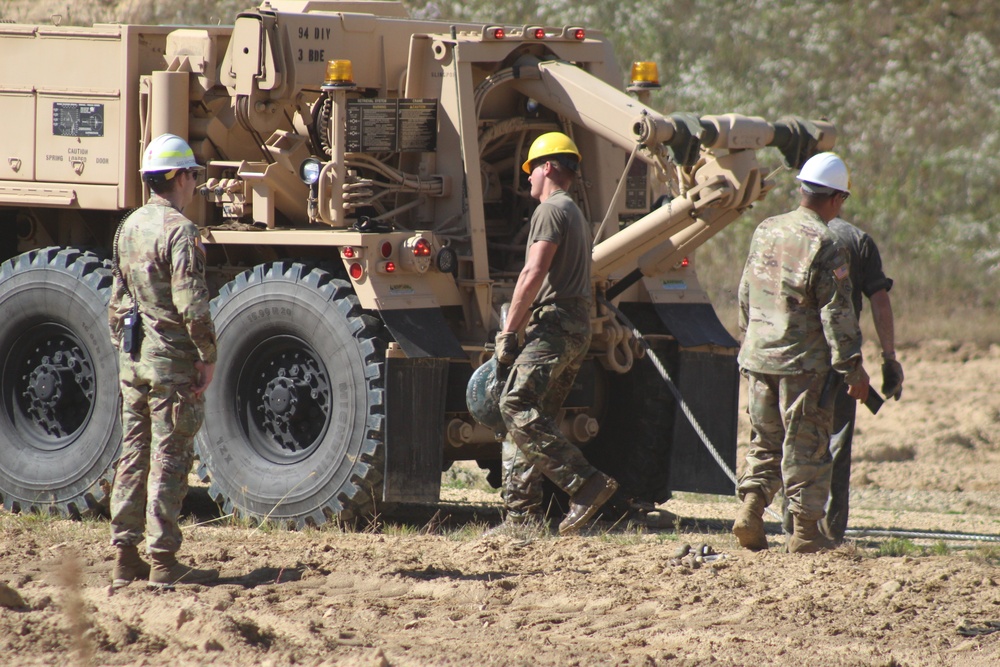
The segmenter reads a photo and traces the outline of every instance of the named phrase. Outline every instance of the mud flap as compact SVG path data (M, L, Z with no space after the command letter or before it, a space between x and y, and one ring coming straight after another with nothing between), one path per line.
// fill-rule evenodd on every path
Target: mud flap
M711 304L656 304L654 308L660 320L677 340L675 379L678 389L708 438L731 470L735 470L739 380L736 358L738 343L723 326ZM678 405L674 401L675 417L673 421L670 472L670 488L677 491L731 495L735 492L735 485L715 461Z
M682 347L693 347L705 345L714 345L727 348L738 348L739 344L729 333L721 323L712 305L707 303L698 304L656 304L654 308L659 318Z
M444 440L444 413L449 361L441 358L391 358L386 358L386 388L385 476L383 498L385 502L432 503L439 500L442 469L442 457Z
M681 348L678 354L678 365L674 379L680 392L702 429L730 469L735 471L739 386L739 374L734 350L714 351L707 348L693 350ZM675 404L670 468L670 489L677 491L731 495L735 494L735 485L715 461L678 405Z
M439 308L422 308L418 309L381 310L379 314L395 340L409 358L437 357L447 359L468 359L459 342L448 326Z

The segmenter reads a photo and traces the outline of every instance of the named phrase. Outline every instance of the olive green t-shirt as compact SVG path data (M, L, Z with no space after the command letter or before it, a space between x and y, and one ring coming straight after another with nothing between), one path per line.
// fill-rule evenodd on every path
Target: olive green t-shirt
M590 229L580 209L565 191L557 190L536 208L531 220L528 239L526 256L535 242L542 241L552 242L558 246L549 271L532 305L537 306L568 298L592 298L592 286L590 277L592 256Z

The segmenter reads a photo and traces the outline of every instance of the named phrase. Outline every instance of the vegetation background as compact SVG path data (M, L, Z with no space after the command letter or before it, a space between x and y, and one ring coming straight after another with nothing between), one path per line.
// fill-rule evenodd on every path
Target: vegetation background
M581 25L604 33L613 41L625 75L632 60L655 60L659 66L663 88L654 95L654 106L666 112L738 113L775 119L788 114L832 120L840 130L837 149L852 169L853 195L843 215L871 233L881 248L887 272L896 282L892 295L897 317L897 335L903 345L932 337L983 344L1000 342L1000 105L1000 8L994 0L871 0L864 2L817 0L748 0L724 3L689 0L467 0L405 0L413 16L517 24ZM0 0L0 18L43 21L58 13L63 24L108 21L139 23L232 23L238 11L253 6L253 0ZM735 290L752 230L763 217L791 208L796 202L794 174L787 171L776 175L778 185L761 204L709 242L698 255L699 273L728 326L735 322ZM766 164L777 167L782 163L777 152L767 151Z

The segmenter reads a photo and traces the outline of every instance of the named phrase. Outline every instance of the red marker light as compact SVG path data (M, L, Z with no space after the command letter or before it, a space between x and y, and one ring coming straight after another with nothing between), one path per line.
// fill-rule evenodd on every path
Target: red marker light
M385 262L383 268L386 273L392 273L396 271L396 266L394 262L390 261Z
M506 35L505 29L501 28L496 28L492 30L492 35L494 39L504 39Z
M579 28L574 30L572 34L575 39L580 41L585 40L586 34L584 29Z
M430 257L432 250L431 245L425 238L418 238L414 244L413 249L413 255L416 257Z
M536 39L544 39L546 36L545 30L542 28L536 28L533 32L533 37Z
M387 258L391 256L393 248L392 244L388 241L384 241L380 247L380 253L383 258Z
M362 265L359 263L352 263L349 268L349 274L352 279L356 281L361 279L363 275L364 271Z
M342 257L350 259L356 256L354 248L348 246L343 248L342 249Z
M688 258L684 257L681 262L680 264L681 268L685 268L689 266L690 263Z

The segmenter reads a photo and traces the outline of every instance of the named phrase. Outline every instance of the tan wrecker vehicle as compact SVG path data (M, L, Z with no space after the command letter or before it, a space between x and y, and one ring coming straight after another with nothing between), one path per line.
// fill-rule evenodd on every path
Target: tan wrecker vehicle
M206 171L195 201L185 212L203 232L220 354L196 451L212 498L241 515L299 525L368 516L383 502L435 502L444 469L458 460L476 460L498 484L500 448L491 431L472 420L465 404L466 383L484 359L522 264L533 201L520 166L534 137L558 129L573 138L582 152L582 175L573 195L594 227L593 278L598 295L619 307L644 333L723 459L734 466L738 383L734 341L720 323L696 277L693 250L764 196L770 186L758 150L797 169L812 153L833 147L835 131L828 123L728 115L663 114L644 104L656 82L650 63L638 63L629 82L602 36L579 26L457 24L409 19L398 2L272 0L236 16L233 26L189 27L104 24L87 27L0 23L0 261L0 495L7 509L82 513L105 504L121 440L116 354L109 341L106 308L110 296L112 242L119 220L145 200L138 169L143 146L168 131L188 140ZM714 462L631 333L600 301L593 307L593 348L560 417L564 429L594 463L622 482L617 507L647 508L678 490L732 494L733 484Z

